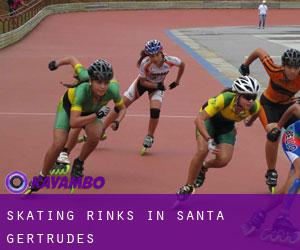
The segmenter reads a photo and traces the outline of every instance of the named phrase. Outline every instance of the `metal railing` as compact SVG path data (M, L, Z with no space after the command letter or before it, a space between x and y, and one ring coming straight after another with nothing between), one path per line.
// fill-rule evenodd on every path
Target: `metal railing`
M46 1L42 0L33 0L28 3L24 6L20 7L17 11L12 12L11 14L3 15L0 16L0 34L8 32L17 28L21 26L29 20L38 13L41 9L45 7Z
M13 30L21 26L36 15L40 10L49 5L58 4L62 4L78 2L110 2L127 1L131 0L105 0L107 1L101 0L80 0L82 1L74 0L30 0L26 5L22 6L14 12L10 14L4 15L0 15L0 34L2 34ZM230 0L233 1L248 2L250 0ZM299 2L300 0L285 0L285 2L290 2L292 1ZM273 0L270 2L283 2L280 0ZM260 0L251 0L254 2L260 2ZM168 1L166 0L153 0L156 1ZM148 1L146 0L134 0L137 1ZM189 0L190 1L198 1L196 0ZM182 0L183 2L188 0ZM205 2L207 1L202 1Z
M21 26L36 15L37 13L45 7L49 5L58 4L62 4L78 2L107 2L109 1L93 0L83 0L79 1L73 0L32 0L19 8L19 9L14 12L10 14L4 15L0 15L0 34L2 34L13 30ZM116 0L119 1L121 0Z
M8 32L13 30L21 26L36 15L37 13L45 7L49 5L67 3L71 3L76 1L70 0L32 0L25 5L20 7L19 9L12 13L5 15L0 15L0 34Z

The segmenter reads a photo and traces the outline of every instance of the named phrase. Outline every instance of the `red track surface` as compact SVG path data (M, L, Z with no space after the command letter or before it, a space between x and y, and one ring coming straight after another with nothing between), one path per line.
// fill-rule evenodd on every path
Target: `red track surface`
M166 36L165 31L169 29L205 26L224 26L257 25L257 10L169 10L167 11L107 11L88 13L74 13L49 16L24 39L16 44L0 51L1 98L0 103L1 122L0 126L1 140L0 149L1 161L0 176L3 183L7 173L16 170L22 170L30 176L36 175L40 170L44 155L52 140L52 128L55 116L43 115L4 115L3 112L14 113L54 113L59 99L66 89L58 85L59 81L71 81L72 69L67 67L49 73L47 66L49 60L69 55L77 56L86 66L97 57L106 58L112 62L123 92L137 75L136 61L145 41L154 38L162 40L166 53L180 57L186 62L187 67L180 87L166 94L161 115L176 116L192 116L196 114L200 105L209 97L220 91L223 87L189 55ZM155 144L149 155L142 157L138 153L148 126L148 118L128 116L121 125L119 133L108 131L109 139L99 145L97 149L86 162L86 175L103 175L106 179L106 184L101 193L174 193L180 185L185 183L189 163L196 148L195 143L193 118L162 118L157 131ZM253 128L245 129L241 123L238 127L238 141L232 162L223 169L209 171L207 181L199 193L263 193L266 189L263 176L266 170L264 156L264 132L258 121ZM299 10L271 10L268 20L268 25L291 25L299 24ZM129 109L128 114L148 114L148 101L145 95ZM280 151L278 165L281 185L289 169L289 163ZM80 145L72 153L72 158L78 154ZM0 193L6 193L5 186L1 184ZM174 78L174 72L167 79L171 82Z

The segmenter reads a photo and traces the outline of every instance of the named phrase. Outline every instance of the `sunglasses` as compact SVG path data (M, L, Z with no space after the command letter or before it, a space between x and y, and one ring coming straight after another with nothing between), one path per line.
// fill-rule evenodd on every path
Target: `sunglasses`
M255 101L253 100L256 100L257 96L256 94L242 94L241 96L245 99L249 101L251 100Z

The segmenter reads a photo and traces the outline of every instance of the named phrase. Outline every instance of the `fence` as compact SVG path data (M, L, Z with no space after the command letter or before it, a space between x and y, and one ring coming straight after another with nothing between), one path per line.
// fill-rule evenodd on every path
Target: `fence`
M37 13L47 6L58 4L79 3L92 3L99 2L99 4L107 4L108 9L111 5L113 9L116 5L117 7L122 5L120 2L123 2L124 7L129 6L126 8L135 8L135 3L142 8L147 8L147 6L155 6L149 8L159 8L160 5L162 8L166 8L170 7L179 8L185 7L190 8L196 7L211 8L254 8L262 1L256 0L251 1L247 0L215 1L217 0L210 1L188 0L176 0L172 1L162 0L157 1L139 0L130 1L128 0L107 0L109 1L95 0L32 0L25 6L23 6L15 12L10 15L0 15L0 34L6 33L10 31L14 30L21 26L37 15ZM271 0L273 1L268 1L268 5L272 7L279 8L285 8L300 7L300 1L290 0L280 1L282 0ZM154 2L161 2L159 4Z

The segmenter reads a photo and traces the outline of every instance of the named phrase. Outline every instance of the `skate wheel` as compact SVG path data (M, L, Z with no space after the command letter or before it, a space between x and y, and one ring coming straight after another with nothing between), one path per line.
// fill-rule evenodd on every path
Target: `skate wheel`
M279 241L281 243L288 243L290 239L291 238L287 235L283 236L279 236L278 242Z
M295 232L293 236L292 237L288 237L288 240L290 244L294 244L298 242L299 240L300 242L300 232Z
M104 135L103 133L100 139L100 141L103 141L107 139L107 136L105 132Z
M55 176L60 175L60 171L62 171L54 166L52 170L51 168L50 175Z
M275 186L268 186L269 191L271 194L275 194Z
M271 194L275 194L275 186L271 186L273 187L270 187L270 190Z
M88 138L84 135L79 137L78 138L77 142L80 143L85 142L87 139Z
M245 224L241 226L241 230L242 230L244 236L246 237L252 234L257 231L256 227L255 227L251 225Z
M73 186L70 190L70 194L73 194L75 192L75 188Z
M277 233L273 233L270 238L270 241L276 243L274 242L279 242L280 238L280 235Z
M67 175L69 172L71 167L70 164L66 164L65 167L65 169L62 169L60 175Z
M260 238L262 241L266 241L270 240L270 239L272 235L272 231L269 229L267 229L261 232L263 233L260 234Z
M50 173L50 175L57 176L63 175L67 175L69 172L71 167L70 164L55 164L51 170Z
M140 155L143 156L146 152L147 148L145 147L143 147L140 152Z
M32 192L32 190L30 188L24 191L25 196L26 195L33 193Z

